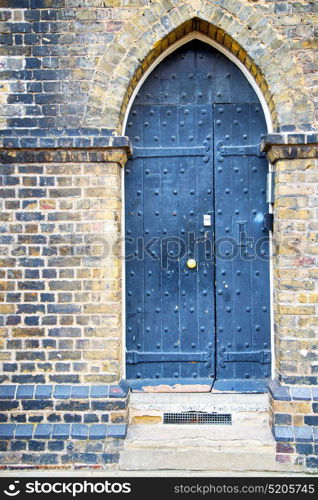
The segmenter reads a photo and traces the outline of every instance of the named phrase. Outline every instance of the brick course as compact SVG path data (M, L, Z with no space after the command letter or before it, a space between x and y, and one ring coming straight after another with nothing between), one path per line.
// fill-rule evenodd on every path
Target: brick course
M128 386L123 383L119 385L22 385L0 385L0 455L2 468L8 469L48 466L55 468L60 465L69 464L73 467L94 465L99 468L109 468L118 461L127 427L128 393Z
M282 386L274 380L269 387L270 411L270 419L274 436L277 442L276 448L277 460L284 463L290 462L296 464L301 464L307 469L312 471L317 469L318 436L318 394L317 387L293 386Z

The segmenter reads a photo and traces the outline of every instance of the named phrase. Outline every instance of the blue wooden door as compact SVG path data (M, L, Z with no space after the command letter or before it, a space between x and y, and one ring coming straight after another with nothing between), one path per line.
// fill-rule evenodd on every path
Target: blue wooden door
M256 264L241 251L245 244L248 252L256 250L247 237L263 238L262 251L267 252L268 236L263 227L263 216L266 211L265 194L267 165L265 159L259 156L260 137L266 130L262 109L252 88L235 65L219 52L197 40L180 48L158 65L140 89L128 117L126 133L133 143L133 154L125 169L126 295L126 350L127 375L132 387L141 388L150 385L198 385L208 391L216 383L234 390L254 381L261 385L269 370L269 305L268 260L266 254ZM241 250L234 255L227 254L231 239L237 239L234 247Z

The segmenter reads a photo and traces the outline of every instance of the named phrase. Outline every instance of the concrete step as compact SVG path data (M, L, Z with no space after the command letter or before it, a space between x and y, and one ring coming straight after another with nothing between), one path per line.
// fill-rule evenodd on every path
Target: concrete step
M176 450L156 449L158 450L134 450L133 452L124 450L119 464L120 470L133 471L167 470L178 471L221 471L229 473L240 471L242 473L254 471L257 472L301 472L301 467L288 464L281 464L275 461L275 455L267 453L262 454L257 452L251 453L245 451L239 454L231 452L225 452L221 450L212 454L210 449L202 448L195 450L191 448L186 449Z
M276 445L269 426L268 415L268 396L264 394L219 394L203 393L191 394L181 393L175 394L163 393L159 394L133 393L130 399L130 424L120 461L120 470L143 471L160 470L183 471L212 471L245 472L249 471L262 472L268 471L275 472L298 471L295 465L277 463L275 457ZM225 413L232 413L232 425L186 424L163 424L163 414L184 412L195 411Z
M253 426L227 425L191 424L183 424L179 425L169 424L137 425L133 425L129 427L126 439L127 448L132 446L135 448L153 447L157 448L159 446L167 448L188 447L194 447L201 446L219 449L220 446L241 447L245 443L249 446L262 446L266 447L274 445L274 439L268 425L258 423Z
M139 393L132 393L130 397L130 424L162 423L164 413L175 413L190 411L225 413L232 413L233 424L238 423L241 425L259 422L260 423L267 419L268 403L268 395L264 394L215 394L207 393L187 394L178 393L174 394L168 393L155 394Z
M275 443L268 425L247 426L241 431L235 426L187 425L179 425L152 424L148 425L133 425L129 428L120 462L120 470L184 470L247 471L282 471L295 470L295 466L279 464L275 461Z

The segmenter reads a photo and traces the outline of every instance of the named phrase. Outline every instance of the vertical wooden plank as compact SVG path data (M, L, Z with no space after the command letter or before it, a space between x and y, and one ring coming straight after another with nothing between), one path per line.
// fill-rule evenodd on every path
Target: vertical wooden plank
M262 228L262 220L268 208L266 202L266 181L268 166L266 158L263 158L251 158L249 168L249 173L251 181L250 213L251 215L251 236L255 242L253 251L257 257L251 274L252 300L253 323L252 324L252 340L253 350L270 350L270 296L269 267L270 263L269 256L269 233ZM249 107L250 120L249 118L250 136L256 141L260 141L265 127L265 120L259 103L251 103ZM262 378L270 376L270 364L263 365L254 363L255 376Z
M232 255L237 250L235 241L233 245L233 207L235 194L233 187L233 157L224 157L221 162L217 153L221 140L225 147L231 142L232 132L235 126L233 118L232 108L231 104L218 104L214 105L215 113L214 117L215 179L215 252L216 280L215 284L217 347L217 377L223 379L229 379L234 377L233 364L223 363L220 353L227 350L231 350L234 339L233 316L233 289L232 280L236 271Z
M159 352L162 350L161 333L161 279L160 256L160 242L158 241L161 235L161 199L162 195L160 187L160 158L150 158L145 161L143 174L144 184L143 198L144 206L144 218L143 222L144 236L144 284L143 288L144 300L144 341L143 348L144 352ZM160 131L160 115L159 106L143 105L143 124L143 145L146 147L154 147L158 146ZM162 378L162 365L159 363L143 363L143 378Z

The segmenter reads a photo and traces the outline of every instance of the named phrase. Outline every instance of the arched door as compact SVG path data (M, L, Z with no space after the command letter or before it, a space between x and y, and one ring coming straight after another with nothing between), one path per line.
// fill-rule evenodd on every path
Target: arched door
M265 379L270 376L270 338L268 230L265 226L267 161L259 152L261 137L266 131L264 114L256 93L239 68L219 51L195 39L181 47L161 62L145 81L135 99L128 118L126 132L133 144L133 154L125 168L126 294L126 348L127 378L135 390L146 390L150 386L177 386L209 391L213 385L220 390L260 391L265 388Z

